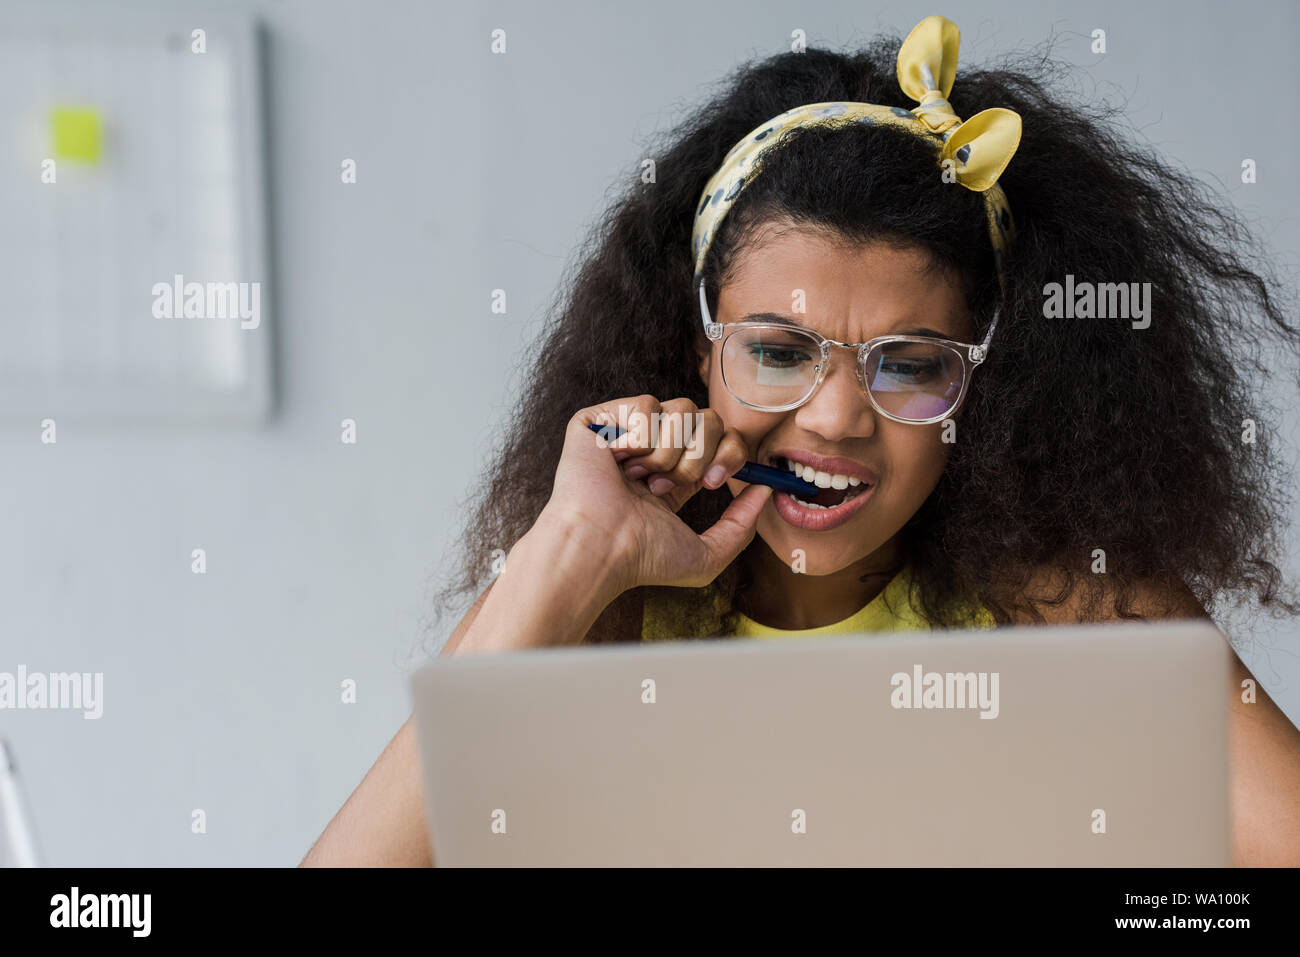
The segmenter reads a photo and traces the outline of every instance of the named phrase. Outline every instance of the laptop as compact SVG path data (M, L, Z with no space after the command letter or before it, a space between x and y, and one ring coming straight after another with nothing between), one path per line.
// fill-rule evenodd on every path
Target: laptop
M1231 858L1227 767L1231 648L1207 619L844 636L802 640L712 639L636 645L540 649L507 654L440 658L411 676L429 833L437 866L1229 866Z

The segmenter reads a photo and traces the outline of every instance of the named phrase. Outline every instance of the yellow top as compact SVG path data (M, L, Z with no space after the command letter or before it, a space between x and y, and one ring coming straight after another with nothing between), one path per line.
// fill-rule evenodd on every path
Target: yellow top
M782 638L807 638L850 633L931 630L931 626L908 600L910 576L905 568L896 575L878 595L863 608L848 618L828 625L803 630L783 630L762 625L740 613L735 637L767 639ZM681 630L673 626L674 610L667 602L652 593L647 598L643 618L642 641L673 640L681 637ZM973 606L971 611L961 619L971 628L992 628L996 624L991 614L981 606Z

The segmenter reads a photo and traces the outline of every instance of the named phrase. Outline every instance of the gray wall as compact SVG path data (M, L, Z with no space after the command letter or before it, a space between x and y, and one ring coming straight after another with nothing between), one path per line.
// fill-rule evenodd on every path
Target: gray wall
M150 432L60 430L57 448L40 445L37 425L0 434L0 670L104 671L105 717L85 722L77 712L3 712L0 726L19 756L47 864L62 865L295 864L409 712L406 670L430 633L425 608L443 556L454 556L457 514L513 393L512 375L569 259L617 179L634 175L650 134L669 128L740 60L788 48L791 29L804 28L812 45L843 47L885 28L903 34L931 8L854 2L613 5L592 3L265 2L220 4L257 12L266 24L274 300L279 341L280 409L265 429ZM1059 56L1079 65L1082 88L1123 98L1137 133L1226 191L1293 266L1300 246L1294 157L1300 152L1289 96L1300 84L1291 47L1300 19L1291 3L1066 4L951 2L943 12L963 28L963 64L1056 34ZM1294 719L1300 718L1300 672L1292 634L1263 626L1251 664ZM509 290L509 316L492 316L487 296L495 286ZM213 9L197 3L121 3L133 10ZM1109 53L1095 58L1087 48L1092 28L1106 28ZM1259 183L1243 187L1238 166L1244 156L1258 160ZM509 54L488 55L489 31L508 30ZM190 574L189 551L208 548L208 575ZM340 444L338 421L357 419L358 445ZM341 158L358 160L358 184L339 184ZM342 679L358 681L359 703L339 704ZM208 834L190 834L191 809L207 811ZM102 6L59 0L70 11ZM1283 429L1297 437L1294 409Z

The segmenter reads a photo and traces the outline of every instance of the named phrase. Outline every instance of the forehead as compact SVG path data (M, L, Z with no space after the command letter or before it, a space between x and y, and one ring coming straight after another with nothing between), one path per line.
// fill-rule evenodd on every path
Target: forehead
M855 244L814 229L786 226L762 230L754 242L738 254L734 269L718 295L718 321L739 322L751 313L763 312L786 316L831 338L855 342L898 331L909 326L926 326L958 339L969 334L969 309L958 277L939 267L929 253L917 247L902 247L883 242Z

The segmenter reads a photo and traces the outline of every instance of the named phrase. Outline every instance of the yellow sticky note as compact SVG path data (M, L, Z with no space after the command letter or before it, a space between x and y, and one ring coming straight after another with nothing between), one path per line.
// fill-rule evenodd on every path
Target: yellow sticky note
M55 157L93 163L99 161L102 145L101 117L94 109L74 107L56 107L52 112L52 124Z

